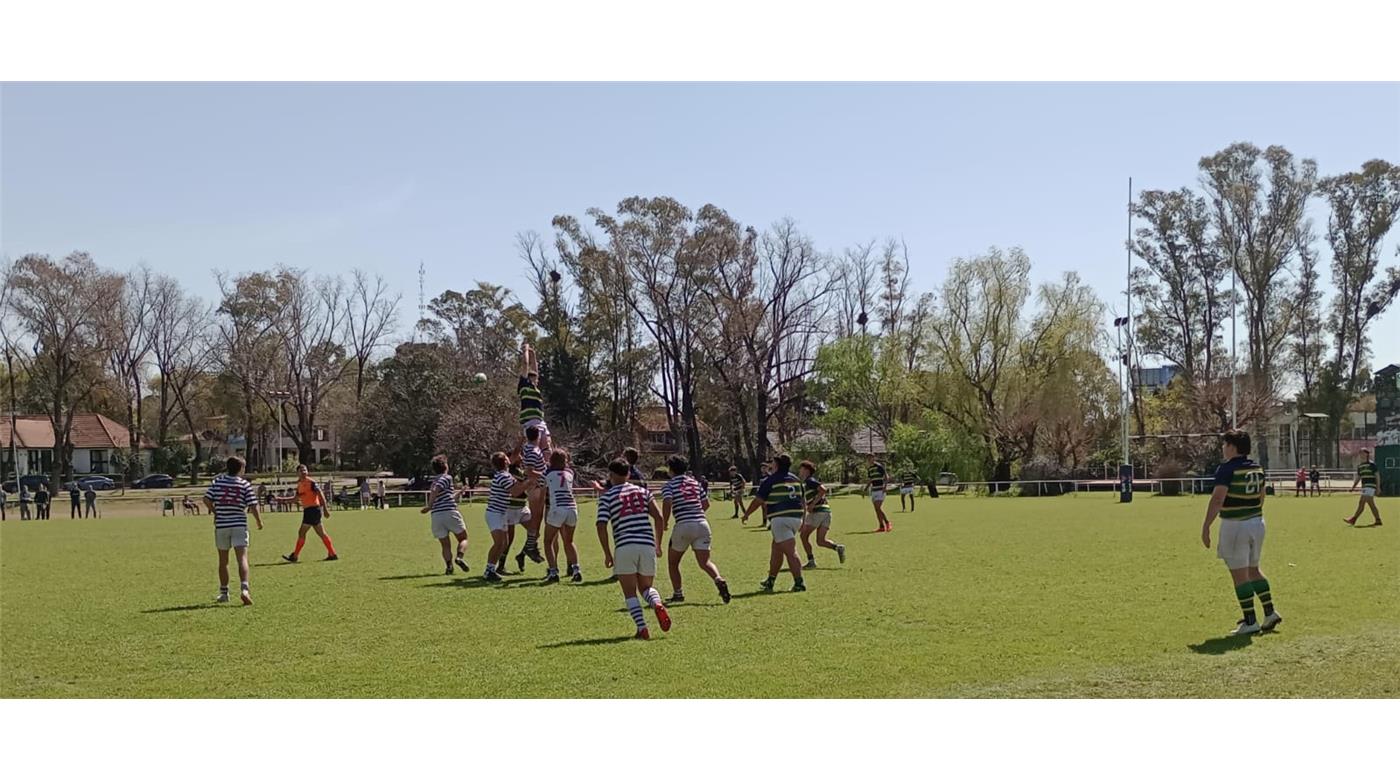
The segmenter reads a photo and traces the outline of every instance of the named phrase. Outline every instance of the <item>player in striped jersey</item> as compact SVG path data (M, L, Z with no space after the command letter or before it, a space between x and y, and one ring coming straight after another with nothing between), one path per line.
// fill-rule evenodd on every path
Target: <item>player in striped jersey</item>
M440 454L433 457L431 467L435 475L424 507L419 513L431 513L431 533L439 541L445 566L444 575L452 575L454 562L463 573L470 571L465 558L468 546L468 533L457 504L457 495L446 456ZM450 537L456 537L455 556Z
M845 564L845 547L830 540L827 537L831 522L831 512L827 497L827 488L816 478L816 467L810 460L804 460L799 466L798 475L803 484L805 512L801 528L801 541L808 560L803 569L817 568L810 539L812 532L816 532L818 546L832 549L837 553L839 562Z
M912 463L906 463L900 473L900 478L901 484L900 489L901 511L905 511L905 502L907 496L908 504L908 511L914 511L915 490L917 475Z
M727 604L732 600L727 584L710 556L711 544L711 529L705 517L709 504L708 498L698 481L688 473L689 464L686 458L678 455L668 459L668 469L672 476L661 490L663 501L661 510L663 531L674 517L675 523L671 533L668 556L668 569L673 591L668 601L675 602L684 601L680 563L687 549L693 549L697 564L714 581L723 602Z
M626 606L637 627L636 639L649 639L650 635L638 594L651 604L663 631L669 631L671 620L659 594L652 585L655 573L655 559L661 556L660 540L664 529L662 517L648 490L628 482L630 464L620 457L609 464L609 486L599 499L597 531L606 566L611 567L622 589ZM612 525L613 550L609 546L607 525Z
M1223 435L1222 452L1225 461L1217 470L1212 494L1202 527L1201 540L1208 550L1211 545L1211 526L1218 515L1222 521L1217 545L1218 555L1229 569L1243 616L1231 634L1246 635L1272 629L1282 622L1282 616L1274 609L1269 586L1259 567L1265 528L1262 511L1266 481L1264 471L1248 457L1251 451L1250 434L1239 430L1232 430ZM1257 621L1253 602L1257 595L1264 612L1263 622Z
M545 519L546 492L542 478L547 470L544 454L540 447L541 427L532 427L525 430L525 441L522 446L521 455L524 475L530 480L532 486L526 493L528 511L521 516L521 524L526 528L527 538L521 553L516 556L517 568L523 572L525 567L524 561L526 557L539 564L544 561L539 548L540 529Z
M574 540L578 517L577 503L573 492L575 476L570 464L567 451L557 448L551 452L549 470L545 472L543 482L549 497L549 508L545 523L545 554L547 561L546 582L558 582L560 578L557 565L558 553L558 539L562 536L569 577L572 582L583 582L577 547ZM601 484L593 481L592 486L599 491L604 489Z
M544 418L542 393L539 387L539 374L538 357L531 345L527 342L522 345L522 367L518 385L520 408L518 419L523 429L527 431L532 428L539 428L540 446L547 449L551 446L548 428Z
M1380 494L1379 473L1369 450L1363 449L1359 451L1363 461L1357 466L1357 473L1351 489L1355 490L1360 484L1361 492L1356 509L1352 516L1345 518L1346 524L1354 526L1356 521L1360 516L1364 508L1369 507L1374 520L1373 526L1383 526L1374 497Z
M771 528L772 539L768 578L761 583L763 591L772 591L778 573L785 558L794 580L793 592L806 591L800 562L795 552L795 542L803 516L803 486L798 477L790 472L791 457L783 454L773 456L771 473L760 484L753 501L745 512L745 517L761 507L765 507Z
M519 492L512 491L509 497L505 514L506 524L506 543L498 560L497 573L506 574L510 548L516 536L516 527L522 525L526 526L528 535L532 519L528 502L528 494L533 485L530 476L523 467L523 454L519 447L508 453L508 472L520 488ZM543 562L543 557L535 546L529 557L537 562ZM524 572L524 559L526 551L517 556L518 570ZM526 550L531 550L527 536Z
M874 453L867 453L867 478L871 500L877 516L878 525L876 532L887 532L892 530L892 525L884 512L883 505L885 498L887 474L885 466L876 460Z
M509 545L508 520L512 502L524 500L524 494L529 485L525 478L518 479L511 471L510 459L505 452L496 452L490 457L494 472L489 489L485 520L492 539L492 545L488 554L484 580L495 582L502 580L497 568L504 568Z
M732 465L728 469L731 497L734 507L734 513L731 518L738 518L743 509L742 501L746 485L746 481L736 466Z
M240 595L243 605L251 605L247 551L249 536L247 524L247 512L250 508L260 531L263 527L255 493L250 483L241 477L245 460L234 455L226 460L226 474L218 476L206 491L203 500L214 520L215 541L218 552L218 564L220 591L217 602L224 603L229 600L228 588L229 582L228 559L231 547L235 553L240 579Z

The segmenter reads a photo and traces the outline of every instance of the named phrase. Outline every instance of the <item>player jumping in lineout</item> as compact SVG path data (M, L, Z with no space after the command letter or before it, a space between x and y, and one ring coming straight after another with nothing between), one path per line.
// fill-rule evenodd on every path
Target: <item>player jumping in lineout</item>
M1269 584L1259 567L1265 530L1262 508L1265 496L1266 477L1262 469L1248 457L1251 451L1251 442L1248 432L1233 430L1223 435L1222 454L1225 460L1216 471L1213 490L1201 531L1201 540L1208 550L1211 545L1211 526L1218 515L1222 519L1217 546L1218 556L1228 566L1243 616L1230 634L1240 636L1273 629L1284 620L1273 606ZM1257 619L1254 604L1256 595L1264 612L1262 621Z
M1350 517L1343 519L1347 524L1354 526L1356 521L1360 516L1364 508L1369 507L1374 520L1373 526L1383 526L1374 497L1380 494L1379 474L1376 465L1370 456L1370 450L1362 449L1359 453L1364 460L1357 466L1356 475L1351 489L1355 490L1360 484L1361 492L1355 512Z
M811 461L805 460L799 465L798 475L803 484L805 513L801 524L801 541L808 560L803 569L817 568L810 539L815 530L818 546L832 549L837 553L839 562L844 564L846 556L845 547L830 540L827 537L831 522L831 512L827 497L827 488L816 478L816 467Z
M659 594L653 586L656 558L660 558L663 520L648 490L628 482L629 462L619 458L609 464L609 486L599 499L597 525L598 538L603 552L605 566L612 568L624 595L625 605L637 628L635 638L646 640L650 635L638 594L652 606L663 631L669 631L671 620ZM612 525L613 549L609 547L607 526Z
M710 556L712 537L705 513L709 506L708 498L697 480L689 472L689 464L686 458L678 455L668 459L668 467L671 477L662 488L663 503L661 508L663 533L673 516L676 522L671 531L668 554L668 571L673 589L669 602L684 602L680 563L687 549L693 549L696 563L715 583L722 601L727 604L732 600L727 584Z
M338 557L332 542L323 525L323 519L329 519L331 511L323 491L309 476L309 469L304 463L297 467L298 478L296 493L302 508L302 520L294 550L290 555L282 555L283 559L291 563L297 563L306 540L308 531L313 530L320 539L327 552L326 561L336 561Z

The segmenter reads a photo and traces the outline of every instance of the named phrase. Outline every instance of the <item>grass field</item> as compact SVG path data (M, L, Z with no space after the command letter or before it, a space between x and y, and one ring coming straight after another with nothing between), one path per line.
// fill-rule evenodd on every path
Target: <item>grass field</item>
M715 557L736 595L726 607L689 557L683 566L689 601L673 608L674 629L648 643L635 642L617 585L606 580L591 521L579 526L586 583L540 586L541 566L491 587L478 578L487 539L479 505L467 509L473 575L445 577L425 517L411 510L337 512L328 525L343 560L325 563L313 536L298 566L278 560L293 542L298 515L270 514L266 530L252 533L252 607L212 604L217 588L210 518L142 517L0 525L0 694L6 697L1247 697L1396 697L1400 688L1400 500L1380 499L1390 523L1382 528L1348 528L1338 520L1354 506L1354 497L1274 498L1266 506L1269 528L1263 563L1285 622L1276 633L1237 640L1222 637L1238 617L1227 572L1197 540L1204 498L1143 498L1125 507L1106 494L1053 498L922 498L915 514L892 513L894 534L874 534L870 505L857 497L835 500L833 537L847 543L851 557L843 568L823 549L806 593L757 594L766 565L769 535L728 519L727 506L714 506ZM657 588L669 595L662 565Z

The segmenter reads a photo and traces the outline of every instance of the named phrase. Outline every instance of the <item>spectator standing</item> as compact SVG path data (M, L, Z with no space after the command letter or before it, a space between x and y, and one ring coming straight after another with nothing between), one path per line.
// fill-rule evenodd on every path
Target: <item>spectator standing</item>
M82 517L81 500L81 490L76 479L69 484L70 510L70 520Z
M50 494L45 483L40 483L35 493L35 506L37 519L50 519Z
M95 489L90 482L85 488L84 495L86 503L86 508L85 517L90 517L99 516L96 508L97 494Z
M22 484L19 487L19 503L21 520L31 520L31 511L30 506L31 500L31 496L26 486Z

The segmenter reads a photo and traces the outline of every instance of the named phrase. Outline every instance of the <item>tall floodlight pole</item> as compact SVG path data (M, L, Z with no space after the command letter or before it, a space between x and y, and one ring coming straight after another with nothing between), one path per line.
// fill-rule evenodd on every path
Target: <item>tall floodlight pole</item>
M10 400L10 433L11 469L14 473L16 481L16 492L19 488L19 466L17 446L17 409L15 385L15 378L12 353L7 344L5 350Z
M274 441L276 468L276 484L280 485L282 477L282 462L283 458L281 444L285 425L284 402L291 397L290 391L280 390L268 394L278 402L278 427Z
M1232 323L1231 332L1231 406L1230 425L1232 429L1238 427L1237 419L1237 389L1238 369L1236 361L1237 337L1236 333L1237 325L1237 274L1233 258L1232 257L1231 272L1231 297L1232 301L1231 318Z
M1132 212L1133 192L1132 177L1128 179L1127 251L1127 284L1126 288L1127 306L1127 314L1125 322L1127 329L1127 355L1131 355L1133 345L1131 277L1132 267ZM1124 465L1130 465L1129 443L1128 408L1126 404L1131 403L1125 393L1125 412L1123 416L1123 439L1122 444ZM1132 390L1133 379L1131 371L1131 363L1129 359L1125 373L1127 378L1128 392Z

